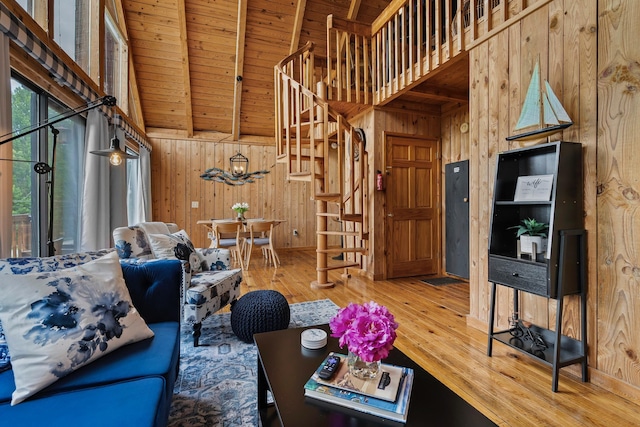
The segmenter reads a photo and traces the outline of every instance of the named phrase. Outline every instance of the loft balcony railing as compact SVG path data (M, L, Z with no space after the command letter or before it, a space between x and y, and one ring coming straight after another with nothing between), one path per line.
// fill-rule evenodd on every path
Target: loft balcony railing
M430 73L461 55L465 55L471 47L549 2L550 0L529 1L516 0L397 0L391 3L371 25L336 18L330 15L327 20L327 50L326 69L319 71L326 85L326 97L334 108L348 116L358 111L358 107L343 105L349 103L365 105L383 105L426 79Z

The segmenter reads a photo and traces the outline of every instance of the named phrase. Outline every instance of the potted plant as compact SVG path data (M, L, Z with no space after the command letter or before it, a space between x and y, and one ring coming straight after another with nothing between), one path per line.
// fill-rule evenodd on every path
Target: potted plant
M536 253L542 253L546 251L547 247L547 231L549 227L546 223L539 222L534 218L527 218L522 220L520 224L508 228L511 229L516 229L516 237L520 238L520 251L523 253L533 254L532 242L536 244Z

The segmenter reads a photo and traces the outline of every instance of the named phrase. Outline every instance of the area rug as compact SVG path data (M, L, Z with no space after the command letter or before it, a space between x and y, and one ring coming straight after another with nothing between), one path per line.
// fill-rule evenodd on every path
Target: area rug
M203 322L202 333L199 347L194 348L189 327L183 327L181 342L180 371L176 382L169 420L169 427L217 426L221 427L238 426L258 426L257 399L257 352L254 344L247 344L239 340L231 330L230 312L212 316ZM291 316L290 328L317 325L327 323L337 312L339 307L329 299L290 304Z

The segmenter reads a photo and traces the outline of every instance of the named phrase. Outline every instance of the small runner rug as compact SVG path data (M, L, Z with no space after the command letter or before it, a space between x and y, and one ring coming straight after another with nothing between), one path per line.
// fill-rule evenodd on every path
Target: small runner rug
M437 278L432 278L420 280L423 282L430 285L439 286L458 283L465 283L463 280L455 278L449 277L441 277Z
M212 316L203 322L200 346L194 348L189 326L183 327L181 339L180 371L176 382L168 426L175 427L202 427L258 426L257 399L257 352L254 344L247 344L239 340L232 331L230 321L230 313L223 313ZM340 308L329 299L290 304L291 316L290 328L317 325L328 323Z

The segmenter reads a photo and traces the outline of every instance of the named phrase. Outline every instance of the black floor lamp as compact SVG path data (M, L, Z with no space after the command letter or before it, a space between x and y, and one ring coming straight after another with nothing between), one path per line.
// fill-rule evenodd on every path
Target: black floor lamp
M34 166L34 171L39 174L43 174L48 173L47 187L49 203L49 211L47 227L47 248L48 256L55 256L55 251L53 239L53 226L54 182L55 176L54 174L57 139L59 132L53 125L57 123L93 109L102 106L112 107L116 105L116 98L111 96L106 96L91 102L62 114L50 120L46 120L34 126L6 134L0 137L0 145L7 143L30 134L46 127L50 127L53 137L51 165L43 162L37 162ZM119 141L114 137L115 142L112 140L110 149L91 153L103 156L109 156L111 159L120 159L117 164L120 164L122 158L127 158L136 157L125 153L119 149ZM13 161L13 159L0 159ZM110 162L115 165L114 160Z

